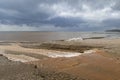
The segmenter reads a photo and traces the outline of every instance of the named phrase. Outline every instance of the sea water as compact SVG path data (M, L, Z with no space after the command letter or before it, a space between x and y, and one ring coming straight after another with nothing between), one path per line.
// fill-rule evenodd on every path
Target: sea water
M0 41L31 41L35 42L35 41L39 42L43 42L55 40L66 40L74 38L73 39L77 38L75 39L79 39L83 40L81 39L86 39L98 37L111 39L112 38L120 38L120 33L110 32L47 32L41 31L43 32L37 31L24 31L16 32L18 31L14 32L16 31L12 32L0 32Z

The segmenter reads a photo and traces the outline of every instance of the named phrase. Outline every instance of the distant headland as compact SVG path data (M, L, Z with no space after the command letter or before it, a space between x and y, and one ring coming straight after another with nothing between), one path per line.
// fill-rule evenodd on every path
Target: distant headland
M106 32L120 32L120 29L112 29L110 30L106 30Z

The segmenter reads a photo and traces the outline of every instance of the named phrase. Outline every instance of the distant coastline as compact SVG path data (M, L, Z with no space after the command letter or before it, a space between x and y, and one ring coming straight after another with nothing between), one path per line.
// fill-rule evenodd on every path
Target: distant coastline
M113 29L111 30L106 30L106 32L120 32L120 29Z

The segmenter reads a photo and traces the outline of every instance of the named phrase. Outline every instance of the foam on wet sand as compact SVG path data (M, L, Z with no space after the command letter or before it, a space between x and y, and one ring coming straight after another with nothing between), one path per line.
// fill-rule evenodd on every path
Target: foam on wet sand
M41 54L39 55L44 55L51 58L58 58L62 57L67 58L76 57L81 55L85 53L93 53L96 51L94 50L88 50L83 53L75 52L68 52L60 51L56 51L52 50L54 51L51 51L47 50L49 51L45 50L43 53L42 49L39 53ZM26 55L22 54L18 55L5 53L5 51L4 50L0 50L1 51L0 54L1 54L6 57L10 60L14 61L27 62L34 61L38 61L39 59ZM20 47L19 46L19 48L20 48ZM44 49L43 48L43 50L44 50ZM33 54L34 54L34 53L33 52Z
M57 58L61 57L68 58L80 56L80 55L85 54L95 53L97 51L93 50L88 50L84 51L84 53L71 52L65 52L55 53L51 53L51 52L47 54L47 56L53 58Z
M55 58L63 57L67 58L79 56L82 54L80 53L76 53L66 52L63 52L59 53L50 53L49 52L48 57Z

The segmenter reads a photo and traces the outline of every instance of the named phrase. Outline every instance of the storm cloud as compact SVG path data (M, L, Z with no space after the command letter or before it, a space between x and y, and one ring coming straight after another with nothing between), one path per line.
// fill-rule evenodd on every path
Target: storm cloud
M120 18L120 0L0 0L0 30L3 31L79 31L100 30L112 29L116 28L120 29L120 22L119 24Z

